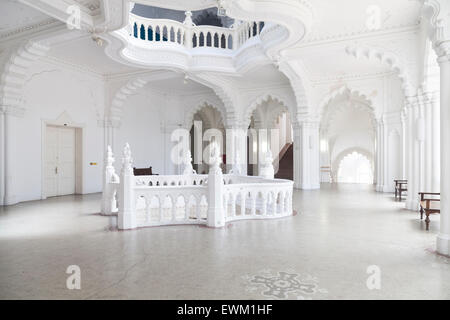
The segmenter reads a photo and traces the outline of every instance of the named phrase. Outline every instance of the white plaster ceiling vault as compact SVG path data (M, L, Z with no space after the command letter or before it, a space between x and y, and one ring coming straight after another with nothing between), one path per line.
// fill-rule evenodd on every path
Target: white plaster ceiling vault
M190 79L185 79L184 74L166 71L171 74L171 78L159 80L150 83L149 85L151 89L162 94L169 95L173 94L182 95L190 95L205 94L214 93L211 89Z
M311 2L315 10L315 20L311 31L305 40L305 42L321 41L326 40L334 40L358 35L371 33L366 24L369 15L367 11L370 6L376 6L380 8L381 18L381 26L380 30L390 30L403 27L413 26L418 24L422 4L422 0L331 0L315 0Z
M44 14L37 10L13 0L0 0L0 39L22 32L40 25L49 24L56 21L54 19L45 14Z
M111 75L135 72L139 70L138 68L133 68L114 61L105 55L103 47L94 42L90 36L88 36L50 48L49 59L54 59L80 69L85 69L100 75Z
M310 2L314 10L314 21L311 31L301 43L285 51L286 57L295 61L304 66L306 77L314 83L337 81L344 79L386 75L394 71L389 66L372 59L356 59L345 50L349 45L360 44L364 46L387 47L403 57L409 58L405 61L406 67L415 62L410 53L414 50L411 44L414 39L412 35L418 28L422 0L314 0ZM127 75L146 71L141 68L128 66L109 59L104 52L105 47L100 47L88 37L50 48L49 58L82 69L90 70L101 75L112 76ZM289 80L272 65L259 64L235 78L217 73L216 76L232 81L240 88L249 89L256 86L265 87L289 85ZM0 34L31 24L50 19L50 17L16 1L8 0L0 0L0 12L8 12L8 15L2 14L0 21ZM217 5L216 0L173 0L169 1L155 0L139 0L138 3L180 10L197 10ZM93 16L102 15L105 0L61 0L66 4L77 3L82 6L83 11ZM184 84L183 75L176 81L163 81L158 85L154 83L154 87L165 91L171 84L176 92L201 91L190 80L188 85ZM367 31L367 8L371 5L378 5L381 10L382 25L380 31Z

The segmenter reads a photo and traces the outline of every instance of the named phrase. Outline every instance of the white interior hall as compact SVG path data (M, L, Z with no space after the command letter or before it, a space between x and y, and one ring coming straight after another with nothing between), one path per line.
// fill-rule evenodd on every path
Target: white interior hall
M0 299L304 299L450 299L450 9L449 0L82 0L0 0L0 257ZM77 265L83 273L82 290L66 290L67 267ZM371 287L367 281L372 269L381 271L381 287ZM290 285L270 291L282 279Z

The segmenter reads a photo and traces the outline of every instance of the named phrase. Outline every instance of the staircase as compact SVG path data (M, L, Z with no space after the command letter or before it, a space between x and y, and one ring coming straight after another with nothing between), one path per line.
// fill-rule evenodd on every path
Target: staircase
M291 144L288 148L287 150L282 157L279 164L279 169L274 178L281 179L293 180L293 144Z

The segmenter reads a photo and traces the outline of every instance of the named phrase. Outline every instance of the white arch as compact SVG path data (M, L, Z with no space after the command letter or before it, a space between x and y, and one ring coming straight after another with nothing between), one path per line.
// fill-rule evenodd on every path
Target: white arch
M1 75L0 84L0 105L19 109L23 106L22 95L22 90L26 80L26 74L29 67L40 58L46 55L50 48L34 41L28 41L9 57L5 65L3 74Z
M322 100L319 106L319 115L323 116L326 107L336 98L341 95L343 96L346 95L350 99L354 99L361 102L366 105L369 106L375 111L373 101L368 97L364 94L357 90L352 89L345 85L344 85L334 90L325 96Z
M120 122L123 115L123 111L124 105L128 98L146 85L150 81L140 78L130 81L117 92L113 99L109 112L109 116L112 121L116 121Z
M244 116L244 123L247 127L249 126L251 121L251 117L253 113L262 103L267 102L270 100L277 102L288 111L291 115L291 119L293 119L295 115L295 114L292 109L285 102L285 100L276 95L269 93L268 93L261 96L254 100L252 104L246 109Z
M375 109L373 101L365 95L356 90L351 89L346 86L342 86L327 95L322 101L319 107L321 125L326 127L333 117L341 108L333 110L329 109L330 104L336 99L341 96L346 97L352 102L358 103L351 105L355 108L359 109L363 108L368 111L370 115L372 120L372 124L375 126L376 117L375 113Z
M193 103L194 107L190 108L186 114L185 120L185 124L184 125L187 130L190 130L192 126L194 121L194 117L196 113L207 107L210 107L218 111L220 115L222 123L225 125L226 114L224 110L215 103L209 99L202 98L204 99L199 99L199 101L194 104Z
M349 46L345 48L348 55L354 56L357 60L363 57L372 60L376 60L389 67L393 71L397 73L402 83L402 88L405 96L410 96L413 92L412 93L413 88L410 76L405 62L395 53L382 48L378 48L365 46Z
M120 122L123 114L124 105L128 98L142 88L148 83L157 80L151 74L149 77L141 77L130 81L120 88L116 93L112 101L108 114L112 122ZM223 104L223 108L217 107L217 102L207 101L203 98L198 104L204 103L205 102L215 107L220 111L224 125L227 125L227 118L233 118L235 113L233 105L227 95L212 85L208 85L207 81L190 77L190 79L212 89L216 94L218 98ZM226 117L228 113L230 116Z
M332 167L333 181L336 181L337 179L338 172L341 161L346 157L350 155L354 152L358 153L362 155L368 159L371 165L372 169L373 172L374 168L374 154L371 152L363 148L359 147L354 147L343 150L336 157L332 163Z

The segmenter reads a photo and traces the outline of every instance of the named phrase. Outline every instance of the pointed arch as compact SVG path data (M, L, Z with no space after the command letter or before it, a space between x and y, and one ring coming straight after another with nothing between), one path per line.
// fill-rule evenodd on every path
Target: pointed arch
M285 99L283 99L276 95L269 93L267 93L263 95L254 100L249 107L245 110L244 119L244 123L247 127L249 126L251 121L251 117L253 113L262 103L267 102L271 100L277 102L291 114L291 118L295 114L292 108L285 101Z
M387 66L393 71L397 73L400 79L405 97L409 96L413 93L413 89L414 89L408 69L406 63L395 53L391 51L381 48L372 47L364 46L349 46L344 50L350 55L357 59L364 58L371 60L376 60L383 64Z

